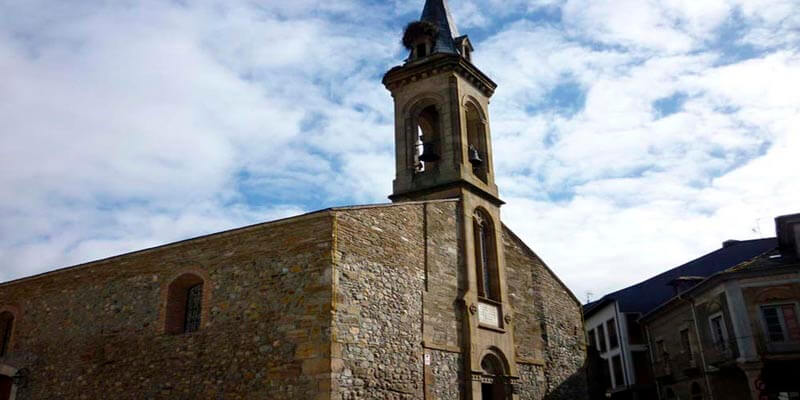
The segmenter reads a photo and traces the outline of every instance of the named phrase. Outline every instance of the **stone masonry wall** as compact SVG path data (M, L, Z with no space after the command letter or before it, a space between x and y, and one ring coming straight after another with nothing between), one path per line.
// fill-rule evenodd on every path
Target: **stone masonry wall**
M459 234L456 215L459 203L455 201L435 201L424 203L399 204L394 206L352 209L339 212L336 219L337 255L335 266L336 299L333 330L336 349L341 349L342 369L334 397L345 399L423 399L425 392L437 399L459 399L463 380L463 367L460 352L462 327L457 304L460 282ZM425 354L430 358L430 365L424 366Z
M57 272L0 285L0 308L13 310L18 315L10 353L0 363L30 370L29 383L17 393L20 400L57 398L72 399L293 399L458 400L464 398L463 305L457 303L466 286L458 201L435 201L384 206L337 209L212 235L108 259ZM520 399L585 399L584 353L580 306L551 272L512 232L505 230L504 238L509 295L515 312L513 319L520 379ZM164 334L163 312L167 285L187 270L206 279L205 315L201 331L180 335Z
M528 393L521 394L521 399L578 400L587 398L587 384L584 366L586 357L581 306L539 257L508 229L504 227L504 240L508 286L514 312L515 327L514 331L520 365L521 392L533 391L535 395ZM540 371L541 367L544 372L544 383ZM542 392L544 397L535 397Z
M335 299L333 325L333 339L340 354L342 365L338 381L334 388L334 398L349 400L364 399L387 400L422 399L423 365L421 311L425 275L424 266L425 256L423 235L423 207L417 204L387 207L361 208L336 213Z
M0 285L0 305L14 305L19 311L10 356L0 361L30 371L28 385L19 390L17 399L316 399L329 393L332 218L324 212L286 221L250 227L100 261L64 271ZM182 271L195 271L208 278L210 298L203 299L210 310L202 330L191 334L165 335L160 318L163 288Z

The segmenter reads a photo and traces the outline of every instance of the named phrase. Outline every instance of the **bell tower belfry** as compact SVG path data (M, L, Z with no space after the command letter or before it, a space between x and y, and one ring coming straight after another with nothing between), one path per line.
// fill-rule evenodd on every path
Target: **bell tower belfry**
M466 189L485 198L497 205L501 204L494 176L488 113L489 100L497 85L471 63L471 55L473 48L467 36L459 36L445 0L427 0L420 21L410 23L404 32L403 43L411 53L403 65L391 69L384 77L383 82L394 98L395 116L396 176L391 197L394 202L401 201L457 197L458 189Z
M510 301L507 288L500 213L501 202L495 181L488 107L497 85L472 63L473 46L467 36L460 36L449 12L446 0L427 0L420 20L408 24L403 35L403 43L410 53L402 65L393 68L384 75L383 82L394 98L395 121L396 174L390 199L395 202L447 199L459 199L459 234L462 265L442 266L459 270L459 298L453 300L461 306L455 317L461 321L461 352L464 362L465 398L469 400L517 399L513 384L518 378ZM423 338L425 343L434 338L426 333L430 328L423 326Z

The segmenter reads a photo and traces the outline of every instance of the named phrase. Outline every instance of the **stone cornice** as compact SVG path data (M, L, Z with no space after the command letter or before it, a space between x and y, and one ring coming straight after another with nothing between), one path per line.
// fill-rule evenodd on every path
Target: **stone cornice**
M492 96L497 86L492 80L468 61L459 55L441 54L436 54L424 60L410 62L402 66L394 67L385 74L382 82L388 90L392 91L413 82L432 76L445 73L454 72L461 76L472 84L481 91L488 97Z

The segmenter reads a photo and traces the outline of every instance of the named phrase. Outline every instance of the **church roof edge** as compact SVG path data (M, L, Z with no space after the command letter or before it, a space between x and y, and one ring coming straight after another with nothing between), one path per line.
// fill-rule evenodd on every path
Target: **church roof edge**
M336 212L386 207L401 206L429 203L454 202L460 199L444 199L390 203L386 203L346 206L332 207L269 221L262 222L180 240L151 247L128 252L51 270L32 275L22 277L0 283L0 287L26 282L59 274L71 272L126 257L143 254L202 240L230 235L275 225L297 222L315 217L319 217Z

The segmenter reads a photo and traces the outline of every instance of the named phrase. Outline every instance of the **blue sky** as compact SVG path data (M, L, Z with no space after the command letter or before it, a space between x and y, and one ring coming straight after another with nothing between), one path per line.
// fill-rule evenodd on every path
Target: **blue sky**
M0 0L0 157L0 281L208 233L336 205L385 202L394 176L392 99L379 82L384 72L406 58L400 43L402 26L418 17L424 1L239 1L106 1ZM772 236L774 216L800 211L797 173L800 162L800 4L793 0L450 0L459 31L469 34L475 45L474 63L500 84L490 108L498 185L506 203L503 220L542 256L580 298L591 292L597 297L715 249L725 240Z

